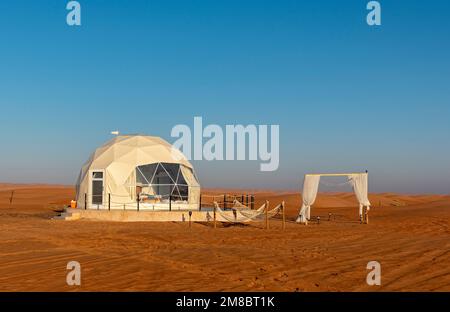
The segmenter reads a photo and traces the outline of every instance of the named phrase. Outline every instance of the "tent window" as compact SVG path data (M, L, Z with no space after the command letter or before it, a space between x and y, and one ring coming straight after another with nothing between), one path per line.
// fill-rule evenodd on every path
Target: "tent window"
M92 197L91 201L93 205L101 205L103 202L103 172L97 171L96 172L92 172Z
M93 182L92 180L92 204L96 205L98 204L102 204L103 202L103 181L94 180Z
M103 179L103 172L93 172L92 175L93 175L93 179Z
M136 181L137 191L140 194L145 196L156 197L163 199L167 199L170 197L174 200L188 201L189 187L184 178L179 164L163 163L144 165L136 167Z

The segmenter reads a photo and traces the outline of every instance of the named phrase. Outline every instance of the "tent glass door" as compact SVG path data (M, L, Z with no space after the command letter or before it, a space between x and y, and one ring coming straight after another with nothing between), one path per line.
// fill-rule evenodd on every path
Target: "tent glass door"
M103 172L92 172L92 199L91 201L93 205L102 205L103 203Z

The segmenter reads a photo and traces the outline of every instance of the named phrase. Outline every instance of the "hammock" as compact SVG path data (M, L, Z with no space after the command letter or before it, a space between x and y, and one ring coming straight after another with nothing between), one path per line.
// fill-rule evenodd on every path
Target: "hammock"
M232 209L250 209L249 207L241 203L236 199L235 200L234 198L233 203Z
M243 222L247 222L252 220L263 213L264 213L265 209L265 204L263 204L260 208L256 210L252 210L248 209L248 211L247 215L242 214L242 210L240 210L234 209L235 217L232 217L220 208L217 202L214 202L215 207L217 212L218 212L221 217L230 222L234 222L238 223Z
M235 223L239 223L253 221L261 221L265 220L265 215L266 205L264 204L256 210L246 209L234 209L234 217L229 216L226 212L222 210L216 202L214 202L216 209L220 216L229 222ZM282 204L280 204L273 209L267 212L267 218L271 218L278 214L281 210ZM245 206L241 204L241 206Z
M268 211L267 214L267 218L272 218L276 216L281 210L282 208L282 204L279 204L274 208ZM261 221L265 220L266 216L262 213L265 211L264 209L261 214L259 214L253 219L256 221ZM247 212L247 211L240 210L239 212L243 215L245 216Z

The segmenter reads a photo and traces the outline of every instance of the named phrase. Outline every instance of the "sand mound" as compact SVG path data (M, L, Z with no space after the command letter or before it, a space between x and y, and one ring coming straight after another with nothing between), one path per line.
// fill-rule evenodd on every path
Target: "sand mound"
M1 184L0 189L0 291L224 291L325 291L329 290L356 291L390 290L397 291L450 291L450 229L450 197L434 195L417 196L392 194L371 194L370 199L374 206L371 212L369 225L359 225L356 200L352 194L335 193L319 194L317 204L312 210L312 216L322 216L320 224L310 222L309 227L293 223L302 199L298 194L262 190L254 192L258 204L268 199L272 206L286 200L288 220L287 229L282 232L280 220L271 220L269 231L257 223L247 226L221 226L215 230L208 224L194 224L191 229L184 223L125 223L77 221L68 222L51 220L57 207L68 203L74 196L74 189L67 187L35 185L11 185ZM82 286L74 289L66 285L66 264L73 260L80 262L82 267ZM382 287L366 286L367 263L374 259L382 264ZM15 190L12 206L9 202L11 190ZM207 192L219 194L225 190L210 190ZM327 221L329 212L333 216L331 221Z

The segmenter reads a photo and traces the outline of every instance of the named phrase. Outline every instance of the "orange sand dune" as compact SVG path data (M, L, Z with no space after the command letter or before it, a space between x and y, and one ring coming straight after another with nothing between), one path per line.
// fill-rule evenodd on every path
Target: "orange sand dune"
M217 230L206 224L194 224L190 229L187 223L124 223L84 221L56 221L50 219L62 205L67 204L74 196L74 189L69 187L40 185L14 185L0 184L0 291L318 291L450 291L450 196L436 195L417 196L392 194L370 194L373 207L368 225L359 225L356 201L353 194L335 193L320 194L311 215L321 217L321 223L311 222L307 227L294 223L301 199L299 194L273 191L255 191L257 205L268 199L272 207L282 201L286 201L288 223L286 230L282 232L280 219L270 220L270 230L264 230L264 224L218 226ZM67 263L73 260L80 262L82 270L82 284L79 288L66 286ZM382 285L369 287L366 283L367 263L374 259L382 264ZM209 190L205 194L222 193L226 190ZM9 201L11 190L15 190L12 205ZM234 193L247 193L236 189ZM328 221L329 212L333 217Z

